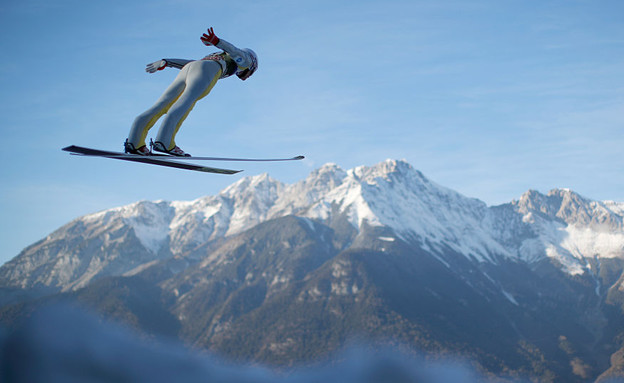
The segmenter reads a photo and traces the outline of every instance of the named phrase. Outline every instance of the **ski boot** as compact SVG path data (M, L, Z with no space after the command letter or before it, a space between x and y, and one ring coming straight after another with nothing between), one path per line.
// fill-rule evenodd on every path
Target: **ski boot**
M191 155L187 153L186 153L176 145L175 147L170 150L166 149L168 148L161 142L159 141L153 142L152 140L151 144L152 146L152 150L159 152L165 153L173 156L184 157L191 157Z
M140 146L142 147L137 148L131 143L130 143L127 138L124 144L124 149L125 153L139 155L143 156L147 156L151 155L151 151L148 149L146 145Z

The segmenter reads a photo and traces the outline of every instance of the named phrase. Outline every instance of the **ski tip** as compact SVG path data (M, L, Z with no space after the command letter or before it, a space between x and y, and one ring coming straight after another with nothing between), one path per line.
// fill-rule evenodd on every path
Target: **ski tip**
M293 157L293 160L301 160L305 159L305 156L301 155Z

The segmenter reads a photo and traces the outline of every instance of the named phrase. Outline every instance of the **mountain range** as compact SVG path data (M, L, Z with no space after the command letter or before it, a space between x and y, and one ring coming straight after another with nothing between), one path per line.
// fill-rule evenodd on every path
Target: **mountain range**
M217 194L192 201L143 201L77 218L26 249L0 268L0 323L11 329L41 305L60 300L77 300L148 335L172 335L195 347L212 350L230 358L285 366L317 360L355 340L388 343L434 356L451 355L467 359L485 373L500 377L521 377L558 382L593 381L621 375L624 370L624 203L591 200L567 189L555 189L545 195L531 189L510 203L493 207L432 182L406 162L388 160L373 166L362 166L346 171L334 164L326 164L298 183L284 184L265 174L242 179Z

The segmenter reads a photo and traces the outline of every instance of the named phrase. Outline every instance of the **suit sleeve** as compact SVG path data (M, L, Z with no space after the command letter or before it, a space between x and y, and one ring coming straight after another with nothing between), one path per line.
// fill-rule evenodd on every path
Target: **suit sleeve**
M245 69L251 65L252 61L250 54L238 48L232 44L222 39L220 39L219 43L215 46L229 54L236 63L240 69Z
M170 58L165 58L167 68L168 67L173 67L171 68L181 69L187 64L195 60L180 59Z

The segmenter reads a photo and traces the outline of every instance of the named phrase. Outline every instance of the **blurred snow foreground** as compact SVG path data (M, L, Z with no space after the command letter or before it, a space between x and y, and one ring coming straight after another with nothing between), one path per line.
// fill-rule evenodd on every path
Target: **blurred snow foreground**
M430 362L387 349L383 351L370 351L371 347L354 347L322 365L297 369L286 373L255 366L230 364L208 355L194 352L172 341L145 341L128 329L106 322L84 311L72 307L60 305L49 307L35 314L11 335L0 335L0 381L7 383L27 382L31 383L114 382L236 382L262 383L363 382L417 382L421 383L438 382L482 382L486 380L469 368L452 362Z

